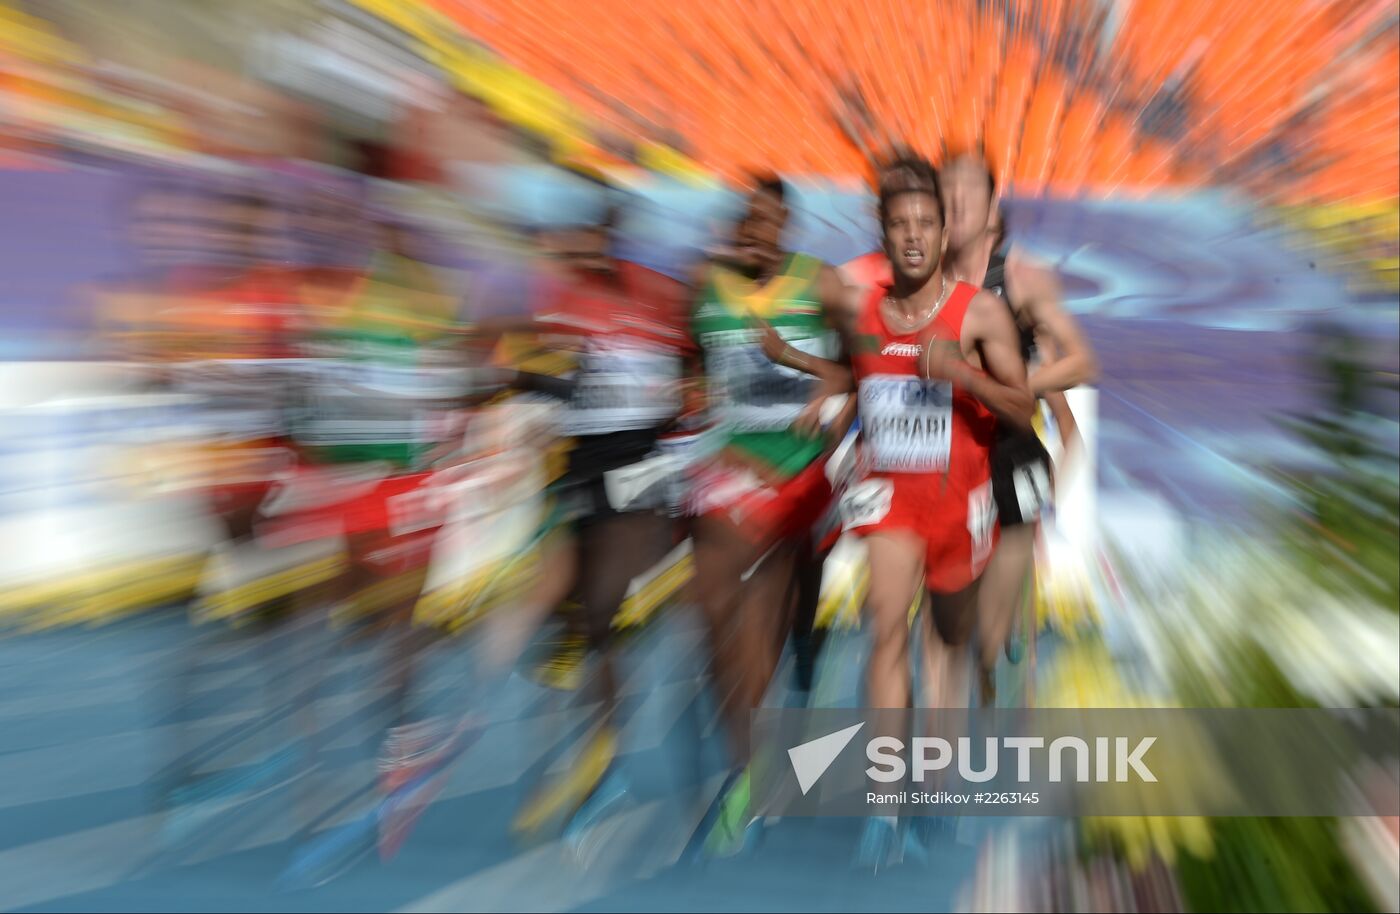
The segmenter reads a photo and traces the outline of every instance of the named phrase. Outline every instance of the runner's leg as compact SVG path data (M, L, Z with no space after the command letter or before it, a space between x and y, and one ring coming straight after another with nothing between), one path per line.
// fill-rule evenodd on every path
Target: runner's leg
M693 524L693 544L695 568L694 591L705 622L710 658L712 681L721 716L736 756L744 759L748 736L745 678L747 663L738 603L745 573L761 555L730 522L719 516L701 516Z
M933 594L930 607L931 629L928 641L932 642L929 656L933 667L927 671L932 689L931 708L967 708L969 703L971 644L977 624L980 578L959 592L948 594Z
M989 691L997 664L1018 613L1022 611L1027 580L1031 576L1035 541L1035 523L1024 523L1001 527L999 542L981 578L977 616L979 667L984 703L988 703Z
M748 733L750 712L761 706L778 666L791 628L797 594L796 573L799 545L792 542L780 542L765 554L740 587L737 606L739 647L742 652L741 666L743 705L738 710L741 720L736 723L744 729L740 762L747 763L749 754Z
M866 672L866 706L873 708L904 709L910 705L911 679L908 612L915 595L924 587L924 566L927 549L923 540L910 531L893 529L866 535L870 578L866 609L872 630L872 644ZM879 870L894 856L899 827L895 814L868 818L857 846L855 865L862 870ZM903 740L909 737L904 724L881 720L877 725L878 735ZM886 784L882 789L889 795L903 790L904 784Z
M869 558L870 582L866 605L872 624L872 647L867 669L866 705L873 708L907 708L910 701L909 633L908 612L917 589L922 586L925 549L923 541L911 533L900 531L883 531L866 536Z
M814 629L819 604L824 556L818 552L810 537L802 546L797 562L796 577L797 598L793 624L796 687L802 692L810 692L813 684L816 660L825 634Z
M580 575L579 590L581 606L578 615L590 647L598 660L598 698L604 705L605 723L609 723L616 705L616 675L613 652L613 622L633 579L649 570L669 552L671 519L652 513L636 512L599 517L584 524L579 534Z
M550 536L543 546L540 564L540 572L528 595L518 607L508 607L490 614L482 623L482 636L480 656L480 674L487 679L500 675L517 661L540 625L573 590L577 579L579 564L577 539L572 532L560 531Z

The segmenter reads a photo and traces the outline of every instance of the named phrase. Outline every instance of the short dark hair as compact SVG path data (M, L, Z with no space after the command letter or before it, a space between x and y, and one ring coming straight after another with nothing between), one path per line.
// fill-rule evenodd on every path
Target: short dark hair
M785 203L787 198L787 185L783 178L775 173L756 174L752 180L753 187L751 196L761 193L766 193L772 196L780 202Z
M907 193L921 193L929 195L935 200L941 221L944 217L939 176L932 164L920 157L904 157L893 161L884 167L880 176L879 193L879 216L882 227L886 219L889 205L894 198Z

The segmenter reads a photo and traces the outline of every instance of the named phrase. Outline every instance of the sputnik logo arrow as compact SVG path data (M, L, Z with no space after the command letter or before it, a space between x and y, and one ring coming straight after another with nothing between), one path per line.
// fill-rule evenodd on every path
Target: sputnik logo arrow
M863 722L801 744L788 750L789 757L798 781L802 795L806 795L810 789L825 772L864 725Z

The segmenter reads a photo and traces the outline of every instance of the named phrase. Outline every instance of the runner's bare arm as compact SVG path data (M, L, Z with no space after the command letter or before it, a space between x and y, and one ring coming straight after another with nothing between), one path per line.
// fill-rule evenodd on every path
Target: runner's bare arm
M859 311L861 290L847 283L835 267L825 266L819 278L819 289L822 301L824 314L828 324L841 335L843 342L847 340L854 325Z
M1056 352L1054 359L1045 361L1032 372L1029 381L1032 392L1039 396L1048 391L1061 391L1097 380L1098 364L1094 352L1078 323L1063 307L1060 283L1052 270L1017 259L1013 260L1008 270L1007 294L1018 308L1027 309L1038 333L1053 341Z
M1042 396L1053 418L1064 450L1066 454L1079 444L1079 434L1076 421L1064 392L1053 391L1047 393Z
M824 321L836 332L840 349L835 361L799 352L783 343L784 350L797 357L798 365L792 365L787 361L779 362L815 375L821 379L821 383L808 405L793 424L795 431L815 435L820 433L826 404L831 397L849 395L854 389L854 377L849 366L846 326L850 320L847 310L850 291L836 270L828 265L823 265L818 281L818 292L822 307ZM765 337L765 348L770 344L770 337Z
M830 375L823 385L823 389L809 410L811 415L804 418L814 431L820 428L827 401L834 396L845 397L845 402L825 431L832 444L840 442L854 421L856 414L855 379L850 365L851 335L859 305L860 291L848 285L836 268L825 264L819 277L819 291L825 323L836 333L839 349L835 362L839 371Z
M702 414L707 409L708 387L704 368L703 351L695 335L691 318L687 317L683 324L689 336L689 344L682 360L682 372L681 389L682 409L680 418ZM688 293L687 302L691 316L698 305L698 299L708 279L710 268L709 261L701 261L690 270L688 276Z
M961 345L949 341L927 340L920 370L924 377L948 380L968 391L1002 420L1021 429L1030 430L1035 401L1027 383L1025 365L1020 356L1017 331L1010 315L1001 300L990 292L980 291L972 299L963 322L963 346L972 345L983 362L980 370L968 363Z
M763 352L775 363L816 376L823 381L823 397L848 391L853 383L849 369L842 363L799 351L786 342L766 320L754 318L762 336ZM818 290L825 321L840 334L846 318L842 312L846 305L846 287L836 270L828 265L823 265L818 281Z

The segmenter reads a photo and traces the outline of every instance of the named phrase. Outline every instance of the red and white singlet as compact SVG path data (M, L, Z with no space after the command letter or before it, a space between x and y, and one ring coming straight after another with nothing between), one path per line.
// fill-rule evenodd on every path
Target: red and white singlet
M850 487L841 504L844 529L860 535L895 529L915 534L926 543L926 577L929 590L947 593L963 589L979 576L994 548L997 534L995 503L992 496L990 453L997 427L994 415L970 393L945 381L920 379L919 366L927 338L960 342L964 317L978 288L958 282L943 307L928 326L903 335L892 331L882 315L881 302L889 287L877 286L865 300L856 323L852 363L858 386L862 465L866 468L863 480Z

